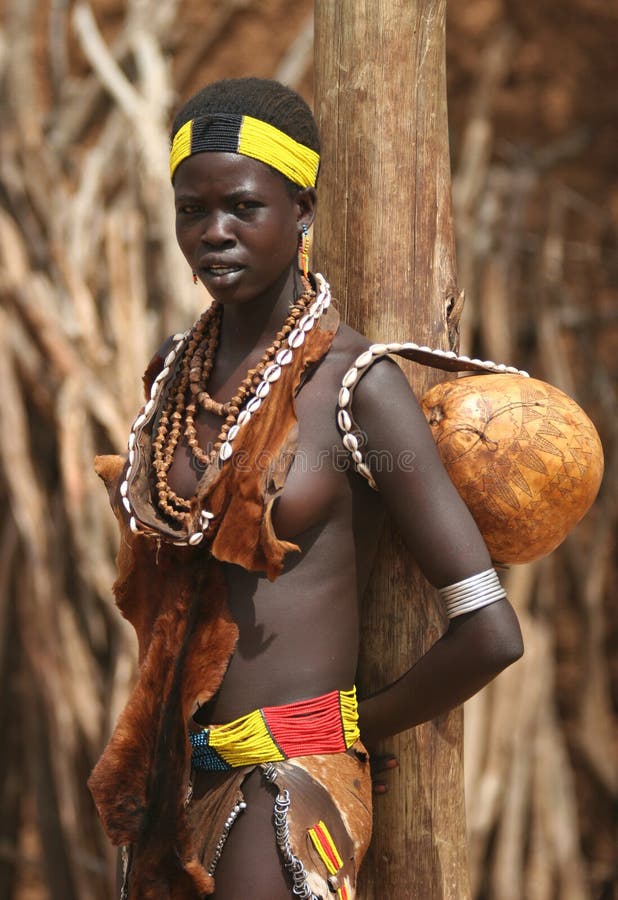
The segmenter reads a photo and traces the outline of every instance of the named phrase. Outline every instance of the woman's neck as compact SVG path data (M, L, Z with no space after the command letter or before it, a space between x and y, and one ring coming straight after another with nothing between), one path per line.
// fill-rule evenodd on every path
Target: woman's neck
M224 306L219 343L219 353L238 359L265 348L272 342L274 334L280 329L288 314L293 301L303 293L302 283L294 267L281 282L275 285L267 294L252 301L235 306L231 305Z

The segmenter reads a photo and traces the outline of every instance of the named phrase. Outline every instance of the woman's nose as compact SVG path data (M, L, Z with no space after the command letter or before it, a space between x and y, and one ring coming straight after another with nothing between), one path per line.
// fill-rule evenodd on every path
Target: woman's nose
M201 241L206 244L219 247L223 245L227 245L234 242L234 235L230 226L229 217L222 213L213 212L207 216L204 222L201 237Z

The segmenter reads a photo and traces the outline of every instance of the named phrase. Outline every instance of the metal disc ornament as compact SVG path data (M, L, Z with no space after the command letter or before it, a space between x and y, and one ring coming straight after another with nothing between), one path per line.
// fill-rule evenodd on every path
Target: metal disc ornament
M421 404L447 471L470 510L484 538L494 562L505 564L525 563L540 558L555 549L587 511L596 497L603 475L603 454L600 440L594 425L580 407L559 389L536 379L510 375L478 375L437 384L423 396Z

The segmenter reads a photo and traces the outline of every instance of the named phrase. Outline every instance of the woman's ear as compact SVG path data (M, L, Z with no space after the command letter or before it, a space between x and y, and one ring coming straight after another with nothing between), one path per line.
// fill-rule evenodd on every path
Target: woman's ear
M308 187L297 192L295 200L297 205L298 213L297 218L299 226L305 225L308 229L312 225L315 218L317 205L317 193L314 187Z

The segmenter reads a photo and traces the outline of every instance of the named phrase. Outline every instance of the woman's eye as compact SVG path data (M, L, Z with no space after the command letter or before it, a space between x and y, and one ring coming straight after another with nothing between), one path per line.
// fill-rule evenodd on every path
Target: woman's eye
M246 201L241 201L236 204L236 209L241 212L245 212L251 210L258 209L261 205L258 201L250 200L244 200Z
M197 204L183 204L177 208L177 213L181 215L194 215L202 211L203 208Z

